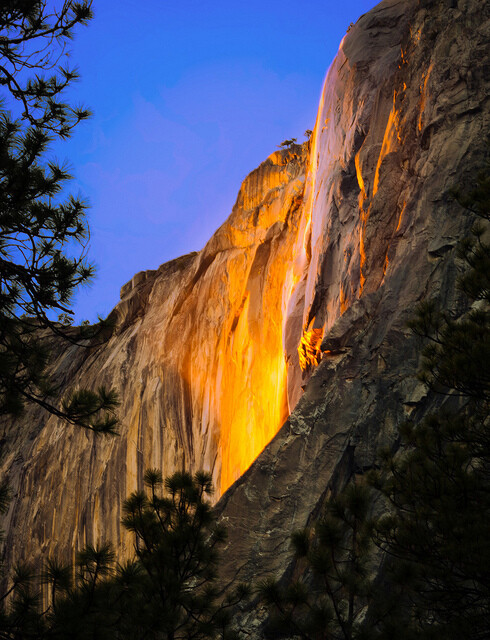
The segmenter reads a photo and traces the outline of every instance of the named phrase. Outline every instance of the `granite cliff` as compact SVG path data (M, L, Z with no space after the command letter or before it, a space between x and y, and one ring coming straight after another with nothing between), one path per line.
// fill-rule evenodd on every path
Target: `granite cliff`
M104 440L68 427L32 408L21 423L5 425L3 471L10 476L15 495L7 519L6 561L53 552L69 557L77 547L102 539L110 539L125 556L130 542L120 525L122 500L141 483L145 467L160 467L166 475L179 468L211 470L218 492L217 510L230 531L222 573L227 582L287 573L290 561L289 531L305 525L319 509L328 491L373 465L380 445L397 445L397 425L409 415L422 416L437 402L416 379L418 345L405 326L416 304L431 295L458 314L456 243L468 232L471 220L449 196L450 186L469 179L481 162L489 129L489 5L475 0L385 0L351 26L326 77L311 141L274 153L244 180L231 215L200 252L184 256L151 271L141 272L121 289L121 300L111 315L116 327L105 345L85 348L58 345L54 374L62 386L115 386L122 399L120 437Z

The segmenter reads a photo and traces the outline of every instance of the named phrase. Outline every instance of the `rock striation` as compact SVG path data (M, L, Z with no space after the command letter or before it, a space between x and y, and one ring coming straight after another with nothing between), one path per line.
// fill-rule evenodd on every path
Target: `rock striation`
M231 215L202 250L162 265L158 270L138 273L121 290L121 300L109 317L115 325L111 338L101 346L72 346L56 343L52 346L58 353L52 372L62 390L78 385L88 388L115 387L121 397L119 438L99 438L71 427L31 407L21 424L7 425L2 463L13 487L15 496L8 518L7 565L11 558L35 558L52 550L68 559L80 547L103 539L112 540L123 556L130 553L133 544L120 525L122 501L134 490L143 488L143 472L150 467L161 468L166 476L179 469L212 471L218 498L264 448L289 415L286 384L287 368L283 345L283 321L287 300L285 285L301 217L308 144L277 151L244 180ZM30 531L27 538L18 531Z
M299 399L289 419L260 456L222 498L217 507L230 533L222 569L225 581L255 581L271 576L277 579L291 575L293 564L289 532L307 526L319 513L328 495L342 487L350 478L374 467L380 447L398 448L398 425L409 418L419 419L445 400L431 393L415 378L421 346L406 326L418 303L430 297L457 316L465 310L456 286L458 267L456 245L467 233L473 221L450 196L450 188L458 184L469 186L482 162L490 126L490 67L488 43L490 36L490 6L469 0L454 2L427 2L386 0L358 20L345 37L325 81L311 148L304 209L304 244L295 253L300 275L289 303L285 334L290 354L301 326L299 357L288 370L292 392ZM317 363L302 395L300 389L302 346L304 358ZM245 618L246 628L257 634L262 620L256 610Z
M489 6L476 0L385 0L351 26L325 79L314 134L309 142L274 153L244 180L230 217L201 250L139 274L121 289L121 300L111 315L116 328L103 346L68 347L59 344L53 372L61 386L116 386L122 399L120 437L102 440L70 428L31 408L22 423L4 426L3 472L10 476L15 495L7 521L7 561L54 552L67 557L85 543L111 539L124 557L131 545L120 525L122 500L141 484L145 467L159 467L165 475L179 468L211 470L218 490L218 513L229 529L228 552L224 556L223 577L228 582L286 575L290 568L289 531L304 526L319 511L327 493L374 464L379 446L397 446L397 425L409 416L421 416L438 402L415 379L418 347L405 325L417 303L432 295L457 313L463 311L455 286L457 267L455 246L472 224L449 195L450 186L469 179L481 162L489 129Z

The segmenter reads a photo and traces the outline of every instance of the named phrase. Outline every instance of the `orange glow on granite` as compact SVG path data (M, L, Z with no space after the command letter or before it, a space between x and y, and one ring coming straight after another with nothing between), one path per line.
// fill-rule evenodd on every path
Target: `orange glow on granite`
M315 126L311 137L306 177L305 200L302 219L294 252L294 259L290 272L290 284L289 297L293 295L295 288L306 275L306 270L310 261L312 250L312 222L311 215L315 197L317 197L316 186L319 157L319 134L328 129L330 119L328 115L323 119L323 111L326 89L326 78L320 99ZM298 348L299 363L302 371L318 365L321 359L320 345L323 338L324 327L312 328L314 318L308 328L304 327L303 332Z
M248 296L235 326L230 328L228 343L225 348L228 353L228 361L222 363L219 380L221 391L219 400L220 430L220 445L222 460L220 487L221 494L244 472L272 438L288 416L286 388L286 364L282 349L281 296L277 295L271 301L270 318L278 318L279 322L262 323L254 322L253 300ZM281 274L275 273L276 282L281 280Z
M396 232L400 230L401 225L404 213L407 205L406 201L405 201L401 209L397 225L395 232L396 230Z
M348 306L348 301L345 294L342 284L340 286L339 296L340 306L340 313L341 315L345 312L349 305Z
M420 88L421 95L420 106L420 110L418 122L418 129L419 133L422 129L423 123L423 117L425 109L426 100L427 88L428 81L433 68L433 63L431 63L424 77L423 83Z
M359 207L362 211L364 201L366 198L366 192L364 182L360 165L360 150L355 157L355 161L356 175L360 191L359 200Z
M248 279L241 306L228 326L223 328L223 345L217 351L224 354L218 363L219 373L216 380L219 389L216 412L220 421L218 449L221 455L221 469L219 485L221 495L237 479L241 476L275 435L289 415L287 387L287 364L284 351L284 333L289 303L297 293L297 288L304 282L312 252L312 222L311 217L318 161L318 134L321 124L319 120L324 98L322 93L316 126L310 139L308 163L305 180L302 184L301 195L303 202L296 232L289 247L283 246L274 262L264 261L261 270L262 276L251 279L242 269L227 273L233 289L243 286ZM324 329L315 327L304 332L299 351L304 366L316 366L321 360L320 348ZM275 189L280 188L284 180L280 175L268 181L267 190L272 196L260 202L243 190L243 206L249 210L258 206L260 211L273 206ZM247 188L254 192L262 191L255 185L259 175L247 179ZM284 210L279 214L286 221L288 211Z
M365 280L365 277L363 273L363 268L366 259L364 245L364 237L365 227L369 213L369 208L366 212L364 206L367 196L360 163L360 150L355 157L355 165L358 184L360 190L358 202L360 219L359 234L360 271L360 281L359 294L361 296ZM341 309L342 307L342 300L341 302Z
M387 120L380 152L378 157L374 174L372 193L371 199L376 195L379 187L380 172L383 161L389 153L393 152L402 142L399 131L399 114L396 108L397 91L395 90L393 96L393 105ZM359 213L360 217L359 236L360 270L360 277L359 296L362 294L366 277L364 271L364 267L366 260L365 244L364 237L368 220L371 213L372 199L366 209L364 206L367 196L362 175L359 155L359 151L355 158L356 175L360 190L359 199ZM386 271L387 267L387 262L383 269L383 276ZM404 84L402 91L407 87ZM401 217L403 211L398 222L401 223Z
M360 269L360 274L359 297L362 293L365 281L365 276L363 272L363 268L365 264L366 260L365 246L364 241L364 234L366 229L366 225L369 217L370 209L370 204L367 210L364 210L364 201L362 197L362 191L359 197L359 211L360 215L359 238Z
M393 108L390 113L385 131L381 150L378 159L375 172L373 187L373 196L377 193L379 182L379 174L382 163L384 159L393 149L395 140L398 140L397 129L396 125L397 121L397 113L393 104ZM396 97L395 93L394 102Z
M291 236L291 242L276 243L272 249L266 241L259 245L245 265L238 254L227 266L227 290L236 292L233 302L234 312L229 315L220 331L219 344L214 352L220 354L216 365L215 386L217 390L215 412L219 419L219 440L218 445L221 461L218 486L221 495L244 473L278 431L289 415L287 392L287 364L285 359L283 334L288 302L302 274L302 269L291 261L291 255L296 255L298 243L308 232L307 227L300 236ZM268 181L265 187L257 182L259 176L253 175L244 197L244 203L257 208L257 230L263 224L266 229L271 227L273 222L287 217L289 211L295 211L297 199L302 196L304 181L290 183L285 200L265 199L260 203L254 193L275 193L275 189L286 181L281 175ZM207 385L210 381L202 380L201 385Z
M307 196L307 200L304 208L306 215L303 216L304 232L298 236L302 239L301 256L305 257L311 249L310 245L311 239L311 216L316 190L316 185L319 156L319 149L318 149L320 129L323 131L328 129L330 118L327 116L323 127L321 129L321 120L325 97L325 85L322 91L317 114L317 118L311 138L311 143L306 174L307 180L307 185L306 190Z
M176 335L167 338L170 347L181 339L178 330L188 331L186 358L179 361L179 374L183 381L182 423L187 430L178 435L186 448L184 462L189 466L211 470L217 499L244 473L275 435L289 415L284 334L289 301L304 271L293 266L302 231L302 203L305 181L304 170L306 149L291 148L275 152L244 180L231 215L196 259L190 287L183 304L188 305L189 311L182 306L182 315L190 326L176 323Z
M363 268L366 260L364 245L364 237L365 225L362 223L360 227L360 239L359 243L360 261L360 279L359 292L359 296L361 295L363 290L365 281L366 279L363 272Z
M318 328L312 328L304 332L298 347L298 352L301 369L305 371L310 368L315 367L318 365L321 359L321 351L320 349L324 331L323 327ZM314 320L309 324L313 324Z

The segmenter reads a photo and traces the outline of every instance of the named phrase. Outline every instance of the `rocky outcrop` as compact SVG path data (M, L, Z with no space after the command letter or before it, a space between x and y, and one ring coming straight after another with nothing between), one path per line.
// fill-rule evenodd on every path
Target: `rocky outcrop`
M224 557L223 576L228 581L285 575L290 565L289 531L305 525L321 507L326 493L372 465L380 445L397 445L397 425L409 415L422 415L436 402L415 379L418 349L405 324L418 301L436 294L442 304L457 310L455 246L472 222L448 196L449 188L472 175L481 158L489 121L488 7L475 0L424 3L413 0L385 0L351 27L325 80L316 126L310 143L274 153L244 181L231 216L202 250L143 273L122 288L122 300L111 315L116 327L103 346L59 347L54 370L60 385L115 386L122 396L120 437L97 440L32 409L22 424L8 425L2 465L11 478L15 496L8 516L7 561L53 551L68 557L78 546L101 539L113 540L123 556L130 550L120 523L122 500L141 484L145 467L159 467L165 475L180 467L211 469L219 494L229 488L216 506L229 531L228 550Z

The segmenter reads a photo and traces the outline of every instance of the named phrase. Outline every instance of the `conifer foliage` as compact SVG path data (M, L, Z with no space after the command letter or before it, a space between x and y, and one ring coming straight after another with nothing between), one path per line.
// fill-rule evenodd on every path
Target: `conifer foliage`
M316 524L313 531L307 529L295 532L291 538L297 558L305 558L307 570L305 576L283 587L271 579L258 586L261 597L271 608L271 617L267 628L268 633L282 637L298 636L306 640L352 640L365 637L362 623L367 605L371 601L373 590L372 575L373 547L371 539L369 514L371 502L369 489L363 484L350 483L339 495L328 500L325 514Z
M144 481L149 491L133 493L125 503L123 525L135 535L136 559L139 575L134 592L134 611L130 607L124 611L122 624L128 626L132 633L146 631L148 637L168 640L230 637L231 610L247 593L242 585L220 601L220 592L217 586L218 549L226 541L226 530L217 524L210 505L206 498L212 491L211 476L201 472L193 476L179 471L167 479L164 485L166 492L162 494L162 476L158 470L147 470Z
M34 401L49 411L71 422L100 432L113 432L116 422L113 412L118 401L112 391L95 390L72 396L61 406L57 391L46 372L50 357L50 340L55 334L75 343L89 336L87 332L67 331L56 320L59 315L70 317L70 303L74 291L93 277L94 269L86 260L86 250L89 234L86 218L86 204L79 198L63 195L64 186L71 177L65 168L46 158L50 143L57 138L66 139L78 123L90 116L87 109L74 107L64 101L64 92L77 77L76 71L65 66L67 46L77 26L86 24L92 18L91 1L4 0L0 9L0 414L19 414L27 401Z
M192 476L184 472L175 473L164 482L158 470L148 470L145 475L146 491L135 492L125 501L123 525L134 534L134 556L125 562L116 564L116 556L110 544L88 545L77 554L75 571L52 560L48 561L40 575L25 567L18 567L12 578L11 587L0 602L0 638L64 639L77 640L233 640L237 634L231 630L234 608L247 596L248 590L242 584L226 595L218 588L217 573L220 548L226 540L226 530L218 525L207 498L212 490L210 475L200 472Z

